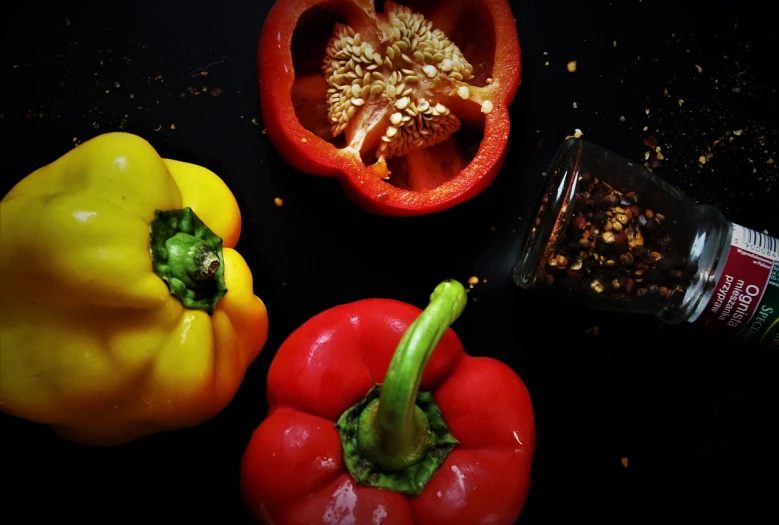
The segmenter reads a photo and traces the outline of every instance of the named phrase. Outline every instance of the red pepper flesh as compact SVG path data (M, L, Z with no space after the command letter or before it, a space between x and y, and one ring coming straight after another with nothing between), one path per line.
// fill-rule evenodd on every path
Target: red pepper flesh
M367 211L381 215L408 216L427 214L447 209L474 197L491 184L505 161L510 128L508 108L520 84L521 59L515 21L507 0L410 0L401 4L368 0L277 0L266 17L258 49L258 70L263 121L269 139L284 159L297 169L312 175L336 177L351 200Z
M468 356L455 332L449 326L464 308L466 295L461 283L445 281L431 295L431 304L424 311L405 303L384 299L368 299L334 307L313 317L290 335L277 352L268 374L269 415L255 430L243 456L241 471L241 488L246 505L259 522L273 525L397 524L512 525L520 515L526 500L535 445L535 426L530 395L516 372L493 358ZM374 413L366 409L360 415L359 437L372 446L357 449L370 451L373 471L359 483L345 458L353 458L354 442L343 429L348 415L379 387L380 392ZM434 437L427 445L425 460L408 453L417 438L426 439L427 432L411 414L419 414L423 394L430 395L452 438L442 445L446 449L442 454ZM435 455L440 460L422 487L391 485L404 477L404 460L410 470ZM402 437L409 437L410 449L404 447ZM402 409L412 400L412 411Z

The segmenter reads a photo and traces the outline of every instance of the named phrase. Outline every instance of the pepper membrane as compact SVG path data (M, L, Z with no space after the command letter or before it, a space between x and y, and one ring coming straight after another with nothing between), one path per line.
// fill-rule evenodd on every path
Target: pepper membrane
M451 327L466 305L465 287L455 281L446 281L436 288L426 309L387 299L368 299L334 307L310 319L289 336L277 352L268 374L269 414L252 435L241 464L241 487L246 505L259 522L273 525L398 524L512 525L520 515L528 493L536 430L530 396L518 374L496 359L469 356Z
M267 15L258 49L258 66L263 117L267 134L282 156L293 166L309 174L337 177L351 199L366 210L383 215L421 215L449 208L480 193L493 181L505 159L510 126L508 109L520 82L521 59L514 18L506 0L413 0L404 3L368 1L278 0Z

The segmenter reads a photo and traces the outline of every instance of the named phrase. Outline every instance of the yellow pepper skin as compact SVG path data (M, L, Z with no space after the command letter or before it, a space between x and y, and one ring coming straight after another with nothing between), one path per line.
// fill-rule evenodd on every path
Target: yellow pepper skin
M150 144L138 136L120 132L104 134L86 142L21 180L0 203L0 410L17 417L46 424L71 441L94 446L114 446L162 431L194 426L216 415L233 399L246 371L267 341L268 319L264 303L253 294L253 279L245 260L233 249L241 232L240 210L232 193L217 175L200 166L161 158ZM190 295L190 307L173 294L174 284ZM158 213L185 209L166 218L167 222L155 222ZM189 227L191 235L184 233L168 239L159 236Z

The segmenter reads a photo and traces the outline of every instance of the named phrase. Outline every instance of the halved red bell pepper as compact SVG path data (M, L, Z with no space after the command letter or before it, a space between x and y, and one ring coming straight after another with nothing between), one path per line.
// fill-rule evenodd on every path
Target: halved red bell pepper
M457 335L449 326L457 319L468 301L464 287L456 281L447 281L437 286L425 311L391 299L369 299L338 306L315 316L292 333L281 346L268 372L269 414L253 433L242 460L241 487L246 505L259 522L273 525L398 524L512 525L520 515L527 496L535 444L535 424L530 396L519 376L506 365L492 358L467 356Z
M295 168L313 175L336 177L354 203L375 214L398 216L420 215L444 210L476 196L492 182L505 161L510 126L508 108L520 83L521 59L515 20L507 0L409 0L402 4L369 0L277 0L266 18L257 51L262 113L267 135L281 155Z

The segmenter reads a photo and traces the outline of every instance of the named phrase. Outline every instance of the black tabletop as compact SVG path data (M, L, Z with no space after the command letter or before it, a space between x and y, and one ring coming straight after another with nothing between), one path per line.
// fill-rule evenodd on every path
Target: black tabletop
M764 8L748 3L617 0L543 2L512 1L523 55L522 84L512 105L510 151L504 168L490 189L468 202L436 215L399 219L367 215L349 202L334 179L312 177L291 169L277 154L262 131L255 52L269 1L166 1L100 2L84 0L44 6L30 2L3 9L0 61L0 121L3 194L22 177L99 133L121 129L145 137L163 156L201 164L221 175L238 199L244 222L239 248L253 270L256 294L266 302L270 318L270 338L229 407L197 428L165 433L125 446L97 450L68 444L44 427L2 416L3 522L28 524L39 518L77 518L82 523L177 519L221 523L250 523L239 496L239 460L252 432L266 414L266 374L277 347L298 325L331 306L369 297L388 297L423 306L434 286L443 279L488 279L470 292L471 303L454 327L470 354L498 357L519 372L533 398L538 435L531 491L520 523L527 525L588 516L601 523L629 523L676 518L693 523L749 523L759 515L777 517L773 504L779 483L777 358L715 338L699 325L664 326L652 317L589 311L521 292L511 285L503 263L516 253L545 171L558 144L578 127L587 139L640 162L656 143L665 159L650 158L653 170L696 200L716 205L733 222L779 234L777 163L775 31Z

